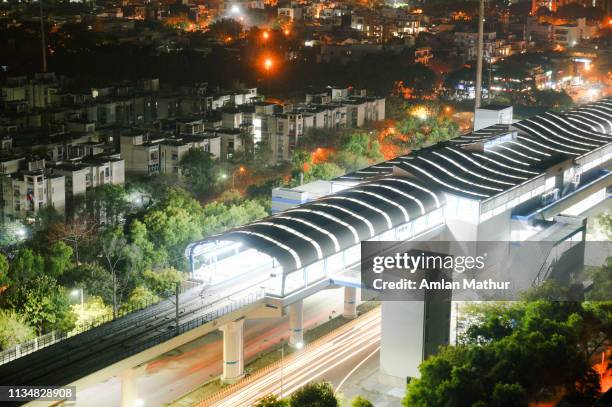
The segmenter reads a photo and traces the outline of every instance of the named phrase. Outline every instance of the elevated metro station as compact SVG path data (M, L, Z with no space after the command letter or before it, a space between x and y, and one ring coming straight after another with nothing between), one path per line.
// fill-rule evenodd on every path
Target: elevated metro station
M257 289L262 289L268 301L290 310L290 315L295 315L301 299L327 286L345 286L345 303L355 303L359 286L360 242L367 241L439 240L461 242L510 242L534 240L584 241L585 221L574 218L608 197L607 190L612 182L608 168L612 154L612 99L606 99L563 113L547 113L509 124L497 123L443 143L439 143L329 181L321 181L292 189L274 190L272 216L192 244L185 250L192 266L193 277L213 285L236 279L243 281L261 273L267 275L264 282L257 278ZM383 304L383 348L381 352L381 370L394 377L416 376L418 364L432 347L421 340L425 331L426 310L415 308L415 304ZM414 339L404 359L397 356L402 344L393 342L399 337ZM449 333L444 333L443 338L431 339L437 345L449 342ZM300 343L302 334L294 334L291 343ZM292 324L300 332L300 318ZM534 283L543 277L533 276Z
M165 302L103 325L0 366L0 385L17 384L77 385L82 388L113 375L122 377L123 406L134 406L134 381L130 368L215 330L222 330L224 352L223 379L232 383L244 374L243 327L245 319L289 316L291 346L303 346L303 299L323 289L344 287L344 316L355 317L359 288L360 247L362 241L391 241L504 242L552 240L555 245L566 241L584 242L586 222L579 216L608 197L612 148L612 97L562 113L547 113L516 122L499 120L475 131L345 175L330 181L320 181L291 189L280 188L272 191L273 215L191 244L184 250L191 266L191 277L208 290L204 297L199 288L183 294L174 319L174 303ZM437 314L419 302L383 302L382 327L380 370L387 380L405 384L406 378L418 376L418 364L440 344L452 342L452 317L447 310ZM546 274L533 277L535 282L547 278ZM441 333L430 329L432 325L442 326Z

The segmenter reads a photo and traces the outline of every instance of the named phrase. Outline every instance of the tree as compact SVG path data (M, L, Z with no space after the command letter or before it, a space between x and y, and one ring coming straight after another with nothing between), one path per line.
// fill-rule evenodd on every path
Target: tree
M374 407L374 405L368 400L360 396L358 396L353 399L351 403L351 407Z
M146 271L144 274L145 283L148 289L154 293L161 296L170 292L174 292L177 284L180 284L185 278L185 274L173 268L168 268L158 271Z
M90 221L86 218L78 218L70 222L54 224L48 231L49 238L51 242L58 241L62 241L68 244L72 247L74 256L75 264L79 265L80 259L80 248L84 243L92 240L96 232L97 226L94 222Z
M81 304L76 304L72 305L72 310L74 314L79 315L75 325L78 327L94 326L110 319L113 315L111 307L105 304L102 298L98 296L90 296L83 305L83 309L81 308Z
M534 105L538 107L542 107L548 109L561 110L565 110L571 108L574 104L572 99L565 91L543 90L537 90L532 93L534 101Z
M18 243L25 238L25 226L21 222L17 221L13 221L7 220L0 227L0 247L6 247L14 245Z
M254 152L254 161L257 165L257 167L262 167L270 165L272 161L273 156L271 147L269 142L265 141L261 141L255 145Z
M90 297L99 297L107 304L112 304L113 300L113 283L112 274L106 269L97 263L84 263L74 268L64 277L69 279L76 287L81 287L87 292Z
M324 382L309 383L294 392L289 401L289 407L337 407L339 404L335 396L331 384L323 381Z
M310 152L306 150L302 149L295 149L292 155L292 168L296 171L307 171L312 164L312 156Z
M368 166L370 163L367 157L353 154L347 151L339 151L335 156L334 160L337 164L339 166L343 168L348 172L354 171Z
M131 311L143 308L152 304L159 301L160 297L153 292L147 288L142 286L138 286L131 292L128 299L122 307L123 311Z
M235 39L239 37L242 32L243 28L241 23L233 19L229 18L224 18L209 24L208 34L224 42L228 37Z
M64 331L70 331L74 326L76 317L71 310L68 294L64 288L58 285L56 281L50 277L45 275L36 275L24 284L15 285L11 286L6 295L7 305L12 309L17 310L22 313L30 326L35 327L38 333L41 334L56 329Z
M548 296L553 288L547 287L529 293L530 300L509 304L488 304L474 305L470 319L472 323L461 340L460 345L446 347L420 365L421 378L410 382L404 402L404 406L457 406L470 405L503 406L527 406L530 402L547 401L562 393L568 398L579 399L586 404L592 404L599 384L590 366L590 356L610 335L610 313L598 315L585 304L567 301L553 301L537 299L538 291Z
M399 121L405 118L407 114L407 108L405 100L401 97L392 95L386 98L385 106L386 118Z
M71 262L73 251L70 247L63 242L59 241L52 244L48 251L45 261L45 269L47 274L53 278L57 279L63 275L65 271L71 267Z
M251 200L245 200L239 203L226 204L219 202L213 202L206 205L203 209L203 225L204 235L209 235L222 232L228 229L242 225L255 220L259 219L268 215L266 210L259 200L253 199Z
M595 218L595 225L596 235L599 239L607 241L612 241L612 215L608 213L602 213Z
M165 266L168 261L168 254L165 247L155 247L149 236L149 232L146 225L139 220L135 220L129 227L129 235L132 243L132 247L137 250L139 256L132 256L132 265L138 272L142 272L156 268Z
M199 203L190 196L187 192L180 188L171 188L167 193L144 217L142 222L146 227L148 239L154 244L156 250L161 249L168 253L168 264L182 270L185 266L184 251L187 244L202 238L202 230L206 225L203 221L203 210Z
M255 407L286 407L288 403L284 400L279 398L277 395L271 394L259 400L255 405Z
M1 253L0 254L0 295L11 283L11 281L9 277L9 264L7 259L5 255Z
M346 172L336 164L332 163L323 162L312 165L310 172L308 171L305 178L305 182L310 182L314 180L330 180L334 178L338 177L344 174Z
M209 191L216 181L215 172L215 161L212 154L200 148L195 149L191 149L182 159L180 163L180 168L182 173L188 180L195 192L199 194L203 194Z
M130 205L127 198L127 193L125 189L122 185L110 184L106 184L95 188L92 195L97 202L97 205L100 209L100 219L104 219L106 224L113 227L117 225L122 217L126 214L129 209Z
M361 132L354 132L348 134L343 138L342 143L342 150L343 150L357 156L367 157L370 149L370 137L367 133Z
M35 332L27 323L24 317L13 311L5 310L0 310L0 351L24 342L35 337Z
M113 315L115 318L117 315L119 299L117 298L122 296L123 290L127 285L127 280L120 275L122 263L126 261L128 257L127 241L120 228L107 230L102 236L100 240L100 252L104 263L111 276L112 282L112 293Z
M589 276L592 281L592 284L590 288L585 294L585 299L592 301L597 301L610 302L612 295L612 257L610 257L604 266L589 271Z
M29 248L22 248L17 253L11 265L9 277L14 283L21 284L27 284L26 282L39 275L43 274L44 268L44 258Z

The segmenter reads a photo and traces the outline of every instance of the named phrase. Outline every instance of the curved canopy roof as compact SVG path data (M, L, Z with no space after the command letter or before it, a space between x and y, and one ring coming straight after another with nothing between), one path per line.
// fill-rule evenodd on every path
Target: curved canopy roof
M267 254L279 261L285 270L292 270L315 262L429 212L443 204L443 192L476 200L485 200L526 182L542 174L547 165L562 159L579 157L608 144L612 139L612 97L563 113L546 113L509 125L496 125L376 165L339 177L338 180L354 181L358 184L354 187L299 206L278 214L190 245L187 250L189 255L198 245L220 241L234 241ZM476 151L460 147L497 138L499 142L483 151ZM393 176L394 168L406 171L412 178ZM510 138L501 137L514 130L516 134Z
M219 241L229 241L242 242L244 246L256 249L278 260L285 270L297 269L330 256L358 243L419 217L443 205L443 195L415 180L401 177L386 177L375 181L363 183L355 187L302 205L215 236L210 237L190 245L192 251L196 245Z

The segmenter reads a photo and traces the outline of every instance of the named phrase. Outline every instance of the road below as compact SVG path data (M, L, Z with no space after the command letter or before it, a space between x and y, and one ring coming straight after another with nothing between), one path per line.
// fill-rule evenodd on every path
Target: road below
M380 345L380 307L346 324L307 347L303 350L292 354L272 369L261 374L256 373L234 387L227 390L228 394L222 398L202 405L220 407L250 406L263 397L269 394L277 394L286 397L310 381L326 380L332 383L335 387L344 382L347 377L363 362L369 360L376 355Z
M215 332L180 347L136 368L137 384L139 407L155 407L172 401L194 389L211 378L220 374L222 369L222 333ZM288 317L251 320L245 322L245 357L247 361L252 359L275 343L288 338L289 330ZM322 323L342 312L343 304L343 289L332 289L322 291L304 301L304 325L306 330ZM119 378L113 378L81 391L77 396L77 407L107 407L120 405L121 385Z

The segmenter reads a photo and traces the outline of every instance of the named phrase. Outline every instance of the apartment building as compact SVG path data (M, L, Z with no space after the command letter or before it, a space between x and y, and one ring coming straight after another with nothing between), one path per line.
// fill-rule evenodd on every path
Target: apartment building
M65 176L57 174L46 168L44 160L39 160L28 163L27 169L8 174L2 175L2 194L4 215L15 218L34 219L39 212L44 208L51 207L63 215L65 208Z
M109 184L118 185L124 184L125 180L125 161L118 155L110 156L87 157L79 161L56 164L53 168L54 173L65 177L65 191L68 198L85 193L89 189Z
M256 142L266 141L270 144L275 162L290 159L292 151L298 144L301 137L311 128L324 129L334 131L349 127L361 127L368 122L381 120L385 119L385 98L366 96L364 91L357 91L346 88L329 88L325 92L306 94L306 103L295 105L285 105L282 112L278 111L282 107L262 106L253 113L253 137Z
M125 171L127 175L153 175L160 173L160 150L159 145L164 139L155 137L147 133L134 133L120 136L120 150L121 156L125 161Z
M159 154L160 160L159 173L180 175L180 162L190 150L196 148L201 149L212 154L214 158L223 157L222 150L221 137L213 133L202 133L197 135L185 136L174 139L167 139L159 143Z

